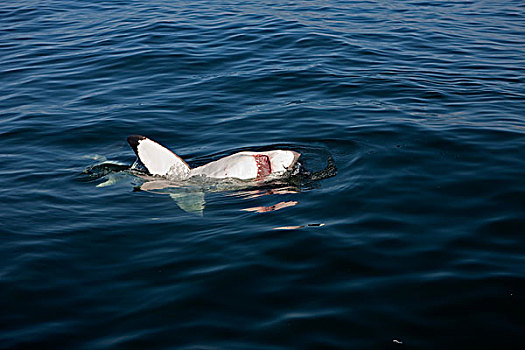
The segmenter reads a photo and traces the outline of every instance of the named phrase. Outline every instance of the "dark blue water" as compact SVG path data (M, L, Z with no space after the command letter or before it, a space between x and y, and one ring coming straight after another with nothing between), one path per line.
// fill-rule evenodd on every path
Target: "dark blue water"
M0 4L0 198L0 348L63 349L370 349L399 348L416 349L473 348L522 349L525 343L525 8L522 1L246 1L7 1ZM206 192L203 216L186 212L167 194L138 190L142 179L111 164L131 165L135 158L125 139L130 134L145 134L170 147L193 166L242 150L283 148L300 150L305 167L317 172L332 156L338 169L337 176L307 180L289 187L236 189Z

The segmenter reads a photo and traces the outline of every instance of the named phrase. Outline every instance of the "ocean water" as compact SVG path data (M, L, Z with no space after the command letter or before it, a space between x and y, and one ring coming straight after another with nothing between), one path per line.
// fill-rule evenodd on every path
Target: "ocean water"
M468 349L524 349L525 343L525 9L522 1L244 1L8 1L0 4L0 199L0 349ZM238 151L280 148L300 151L303 167L312 173L322 171L333 158L334 169L324 176L303 176L299 181L242 188L210 186L200 192L202 212L192 211L180 200L184 187L151 192L141 187L145 180L129 168L136 159L125 138L132 134L146 135L169 147L194 167Z

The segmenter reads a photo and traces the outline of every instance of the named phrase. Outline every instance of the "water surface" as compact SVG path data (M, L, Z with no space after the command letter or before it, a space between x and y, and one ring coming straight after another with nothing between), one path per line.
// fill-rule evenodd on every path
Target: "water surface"
M0 4L0 174L2 178L0 210L0 348L104 349L155 348L210 349L363 349L524 348L525 228L524 7L521 1L304 1L296 4L277 1L147 1L19 1ZM130 165L136 160L125 139L130 134L145 134L168 146L194 166L238 151L277 148L301 150L305 167L321 170L330 154L338 167L337 176L300 184L298 191L274 191L270 188L208 192L203 216L185 212L166 194L135 190L140 180L128 174L112 186L101 186L109 177L86 178L85 170L107 162Z

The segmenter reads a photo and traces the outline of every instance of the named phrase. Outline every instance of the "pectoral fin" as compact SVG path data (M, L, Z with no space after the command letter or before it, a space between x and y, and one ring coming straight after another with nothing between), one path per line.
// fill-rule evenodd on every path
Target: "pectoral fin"
M142 164L143 164L150 174L164 176L168 175L184 179L189 175L190 169L187 163L169 149L150 139L144 136L138 135L130 135L127 140Z
M193 215L203 216L203 212L205 205L205 194L202 192L182 192L178 193L169 193L170 196L182 210L188 213L195 214Z

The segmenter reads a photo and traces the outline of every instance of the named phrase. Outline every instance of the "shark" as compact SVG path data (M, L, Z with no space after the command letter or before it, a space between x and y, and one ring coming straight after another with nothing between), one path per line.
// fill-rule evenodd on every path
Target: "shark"
M183 211L202 216L206 204L205 195L212 192L236 191L247 198L251 198L269 194L284 194L300 192L300 188L297 184L297 179L319 180L336 175L337 171L333 159L329 156L329 163L324 170L314 173L307 172L302 166L300 161L301 153L293 150L281 149L276 149L265 151L243 151L232 154L196 167L192 167L179 156L167 147L148 137L141 135L131 135L126 140L134 152L137 158L130 168L121 163L104 163L88 169L85 173L101 175L96 177L106 177L106 181L97 185L97 187L105 187L121 181L130 173L143 181L135 190L169 195ZM262 212L269 210L277 210L298 204L294 201L278 203L270 207L254 208L253 211Z
M151 139L141 135L130 135L127 140L141 163L147 170L149 174L166 177L173 180L185 180L192 177L201 176L211 179L225 179L232 178L242 180L255 180L264 181L289 175L300 157L300 153L289 150L273 150L262 152L253 152L245 151L236 153L198 167L192 168L180 157L166 147Z

